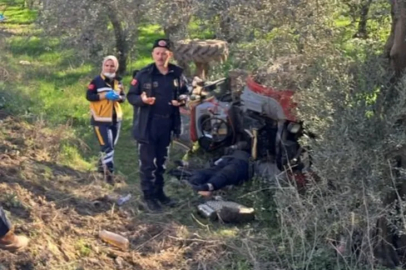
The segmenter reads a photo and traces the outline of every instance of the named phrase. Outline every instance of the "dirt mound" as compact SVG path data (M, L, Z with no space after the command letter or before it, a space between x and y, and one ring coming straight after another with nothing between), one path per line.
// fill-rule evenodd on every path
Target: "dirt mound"
M275 88L281 90L296 90L300 87L304 87L310 83L310 77L307 69L312 62L301 55L293 55L291 56L285 56L270 60L267 64L259 68L253 72L253 77L256 82L263 85L271 88Z
M207 241L189 232L186 227L167 220L161 216L158 220L146 216L140 218L133 201L119 208L113 203L99 199L112 192L108 185L104 184L98 176L91 172L78 171L58 163L61 140L71 139L63 132L66 128L48 130L43 124L32 125L0 112L0 203L16 227L16 232L29 236L31 243L26 250L16 254L0 250L0 269L45 269L49 270L82 269L197 269L202 265L209 266L215 264L225 251L221 241ZM122 234L130 240L130 249L125 253L103 243L96 235L103 229ZM127 188L123 184L122 189Z

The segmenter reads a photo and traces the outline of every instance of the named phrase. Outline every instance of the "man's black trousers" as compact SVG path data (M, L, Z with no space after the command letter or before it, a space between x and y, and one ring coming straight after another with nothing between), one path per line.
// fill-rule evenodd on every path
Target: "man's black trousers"
M0 206L0 238L4 236L10 231L11 227L10 221L7 218L3 209Z
M229 185L237 185L243 181L249 179L249 168L248 161L236 158L231 157L227 157L221 159L218 164L213 167L204 169L198 170L194 172L188 181L194 186L200 186L208 183L212 184L215 190L221 189Z
M152 198L156 192L163 189L164 183L165 164L169 153L169 146L171 141L172 121L170 117L154 115L150 120L149 133L149 144L139 144L139 154L138 152L139 160L140 174L141 188L146 198Z

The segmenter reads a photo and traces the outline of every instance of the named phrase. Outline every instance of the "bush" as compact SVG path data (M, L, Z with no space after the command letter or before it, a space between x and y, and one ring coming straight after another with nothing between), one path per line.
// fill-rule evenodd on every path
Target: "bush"
M391 75L387 71L388 63L376 56L370 55L363 59L351 60L338 53L317 60L311 71L313 80L310 87L301 90L298 94L299 109L298 113L305 122L306 128L317 135L317 139L313 140L306 138L302 142L310 147L313 160L313 168L317 175L317 181L313 178L305 194L299 194L295 188L279 188L274 196L279 217L283 247L288 251L280 256L283 260L281 266L289 265L291 269L373 269L378 261L389 266L387 255L379 252L383 234L376 230L388 227L400 235L403 230L399 221L403 221L402 204L395 205L394 200L389 199L398 187L403 172L397 168L396 157L400 150L405 148L405 128L398 123L406 113L406 96L403 90L406 85L406 77L397 84L391 82Z

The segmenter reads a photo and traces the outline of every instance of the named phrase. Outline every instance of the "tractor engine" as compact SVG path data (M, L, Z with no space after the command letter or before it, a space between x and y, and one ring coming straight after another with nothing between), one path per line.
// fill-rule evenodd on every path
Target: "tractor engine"
M257 112L245 109L243 105L240 102L239 104L235 104L231 107L230 114L235 122L237 137L237 145L243 146L243 149L250 150L253 159L272 159L277 154L275 150L277 129L276 121L270 118L265 117Z

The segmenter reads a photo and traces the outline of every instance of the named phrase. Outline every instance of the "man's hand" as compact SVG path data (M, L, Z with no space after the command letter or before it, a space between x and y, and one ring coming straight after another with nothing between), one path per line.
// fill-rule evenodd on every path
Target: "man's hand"
M144 91L141 95L141 98L144 103L149 105L153 105L155 102L155 97L147 97L146 93Z
M171 103L172 106L179 106L182 104L180 102L176 100L172 100Z
M182 106L186 104L187 99L187 95L180 95L178 99L176 100L172 100L171 103L172 106Z
M198 191L198 194L204 197L211 197L212 196L212 192L210 191Z

